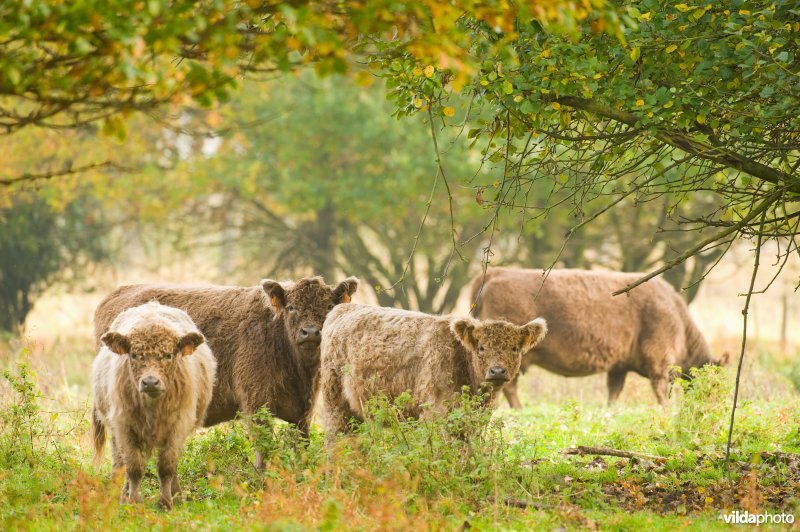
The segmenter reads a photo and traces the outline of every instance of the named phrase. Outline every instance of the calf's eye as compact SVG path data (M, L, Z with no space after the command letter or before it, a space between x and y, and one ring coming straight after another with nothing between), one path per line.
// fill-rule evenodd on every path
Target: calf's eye
M328 308L329 311L333 309L334 307L334 305L333 304L329 304L327 308Z
M286 308L287 311L291 312L295 312L296 309L295 308L293 305L288 305Z
M485 350L484 346L480 345L479 348L479 352L484 352Z

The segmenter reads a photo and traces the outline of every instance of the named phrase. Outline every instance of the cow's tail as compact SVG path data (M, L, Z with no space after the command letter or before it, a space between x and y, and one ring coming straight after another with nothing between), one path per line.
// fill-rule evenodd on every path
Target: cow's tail
M105 427L98 415L96 408L92 408L92 435L95 452L93 461L96 465L102 462L103 455L106 439L106 434Z
M490 278L491 272L488 268L486 271L479 272L472 280L470 292L470 315L475 318L479 317L484 298L484 293L489 280Z

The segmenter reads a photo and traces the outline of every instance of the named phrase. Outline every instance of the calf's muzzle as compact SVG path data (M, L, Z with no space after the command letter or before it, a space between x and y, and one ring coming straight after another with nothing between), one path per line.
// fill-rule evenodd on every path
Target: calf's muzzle
M314 344L318 345L321 340L321 333L319 328L314 326L307 326L301 328L298 341L298 344Z
M139 388L141 392L146 394L151 397L156 397L160 395L164 390L164 386L161 380L154 376L147 376L140 379L139 384Z
M509 381L509 375L507 369L503 367L499 366L495 366L488 369L485 379L493 384L501 384Z

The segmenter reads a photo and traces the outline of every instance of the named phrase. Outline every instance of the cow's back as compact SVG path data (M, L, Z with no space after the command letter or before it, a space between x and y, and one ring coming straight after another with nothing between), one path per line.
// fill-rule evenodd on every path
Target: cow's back
M475 314L482 319L505 319L513 323L522 324L540 315L547 320L549 331L544 340L532 351L526 354L523 363L534 363L554 372L568 376L588 375L608 370L618 364L641 364L637 358L644 342L660 340L670 331L675 335L680 326L675 308L672 287L660 279L654 279L626 294L613 296L613 292L638 279L642 274L568 269L556 269L546 272L539 270L504 268L488 269ZM479 288L482 275L473 280L473 297Z
M412 311L348 303L336 307L329 314L322 331L322 380L339 379L352 408L359 416L363 416L362 407L369 398L382 393L392 399L409 390L414 397L425 397L428 391L442 386L442 382L452 382L463 368L456 368L453 359L456 342L450 331L448 319Z

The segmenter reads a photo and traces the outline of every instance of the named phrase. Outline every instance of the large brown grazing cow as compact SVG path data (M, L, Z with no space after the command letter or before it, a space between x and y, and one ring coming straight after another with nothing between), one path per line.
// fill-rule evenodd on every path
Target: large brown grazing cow
M359 281L351 276L335 286L328 286L320 277L302 278L295 283L264 280L258 287L160 285L133 285L120 287L102 301L95 314L95 336L99 340L114 316L124 309L153 300L185 310L190 315L206 338L218 362L218 378L204 424L210 426L236 417L237 413L252 414L264 407L279 418L295 424L306 435L308 431L319 377L321 332L326 315L335 305L350 301ZM261 452L256 452L255 465L263 468Z
M93 392L92 423L96 462L101 461L107 429L112 435L113 471L126 468L126 479L122 495L123 501L141 502L139 487L149 455L158 448L158 472L161 488L160 506L171 508L173 496L180 490L177 474L177 463L184 441L203 421L211 397L215 377L216 361L196 326L184 311L152 302L121 312L101 337L103 345L95 359L92 370Z
M547 326L544 320L536 319L520 327L504 321L480 321L472 319L430 315L411 311L354 304L340 305L328 315L322 335L322 391L325 409L324 420L326 441L330 443L337 434L347 430L348 419L364 420L364 406L371 397L381 394L392 400L405 391L410 391L412 402L407 408L407 414L415 417L437 415L447 411L453 405L452 400L466 385L475 393L489 392L489 404L493 404L501 387L516 376L519 369L521 354L534 346L546 334Z
M524 323L536 316L545 317L549 327L548 335L536 348L523 355L522 372L532 363L563 376L583 376L606 372L609 404L614 402L623 388L627 372L632 371L649 378L658 402L663 405L667 398L671 366L680 366L683 372L708 364L718 364L726 361L712 358L708 344L688 312L686 304L668 283L656 277L625 294L615 296L611 294L640 278L643 274L569 269L552 269L545 278L542 270L507 268L489 268L484 275L479 273L472 281L471 302L476 303L472 315L485 319L504 319L514 323ZM517 381L512 381L503 390L512 407L521 408L517 393Z

